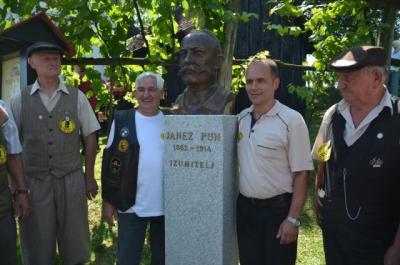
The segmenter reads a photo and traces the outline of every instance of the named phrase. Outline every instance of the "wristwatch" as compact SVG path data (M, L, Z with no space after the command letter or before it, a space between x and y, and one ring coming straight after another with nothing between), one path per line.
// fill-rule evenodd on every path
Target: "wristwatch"
M299 219L294 218L290 216L288 216L287 219L288 221L294 225L294 226L299 227L300 225L301 224Z
M29 195L30 194L30 190L28 189L16 189L15 191L15 195L25 194Z

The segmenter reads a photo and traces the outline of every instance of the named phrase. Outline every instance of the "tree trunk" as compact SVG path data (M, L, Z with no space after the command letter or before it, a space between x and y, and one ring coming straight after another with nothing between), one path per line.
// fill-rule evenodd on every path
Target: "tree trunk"
M384 47L386 51L388 56L386 65L390 66L391 53L393 37L394 37L394 31L397 11L397 9L393 7L385 6L383 9L383 22L380 30L380 34L379 41L378 45Z
M232 77L232 69L233 55L236 41L238 21L233 21L225 23L224 28L224 43L222 48L223 52L223 56L224 56L221 68L219 72L219 81L218 79L219 86L225 89L230 90ZM235 13L239 13L241 8L241 0L232 0L227 4L228 9Z

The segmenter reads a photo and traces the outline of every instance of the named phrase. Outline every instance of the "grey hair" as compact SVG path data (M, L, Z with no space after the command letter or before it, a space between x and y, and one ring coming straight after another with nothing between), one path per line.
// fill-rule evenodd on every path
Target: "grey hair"
M159 90L163 90L164 88L164 80L161 76L161 75L155 73L150 71L146 71L148 72L144 72L138 75L135 81L136 88L138 88L139 84L139 82L143 80L145 78L150 77L156 82L156 86Z

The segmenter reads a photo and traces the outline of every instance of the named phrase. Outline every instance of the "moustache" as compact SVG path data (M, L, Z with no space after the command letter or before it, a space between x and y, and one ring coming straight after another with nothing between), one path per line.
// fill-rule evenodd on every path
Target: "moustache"
M210 72L208 68L203 67L193 64L186 64L185 66L184 64L178 72L178 75L181 76L187 73L187 72L191 72L199 74L204 73Z

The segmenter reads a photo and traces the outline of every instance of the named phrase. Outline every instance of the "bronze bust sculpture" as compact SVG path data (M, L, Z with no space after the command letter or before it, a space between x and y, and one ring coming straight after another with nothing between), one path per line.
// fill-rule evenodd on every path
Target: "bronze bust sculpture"
M172 111L178 114L230 114L232 108L234 97L230 92L219 87L217 83L218 72L221 66L222 60L222 54L219 41L211 31L205 30L198 31L194 30L183 38L179 55L179 61L180 69L179 74L186 86L185 90L177 97Z

